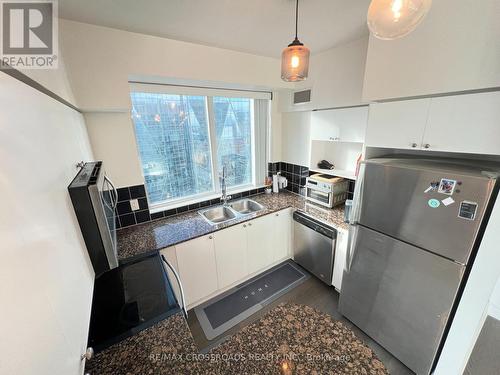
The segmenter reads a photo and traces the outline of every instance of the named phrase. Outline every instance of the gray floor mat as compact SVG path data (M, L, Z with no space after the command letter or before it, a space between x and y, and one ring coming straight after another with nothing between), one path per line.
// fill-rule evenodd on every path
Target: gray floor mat
M204 303L193 309L208 340L215 338L261 309L265 305L270 303L291 289L304 281L309 277L308 273L304 271L292 261L286 261L257 276Z

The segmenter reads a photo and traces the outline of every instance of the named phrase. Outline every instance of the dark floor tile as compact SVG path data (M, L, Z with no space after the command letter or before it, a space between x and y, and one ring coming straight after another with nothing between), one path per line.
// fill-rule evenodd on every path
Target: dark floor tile
M385 365L391 375L414 375L414 373L378 344L348 320L342 316L338 310L339 293L332 287L328 286L313 276L303 283L292 289L239 324L212 340L207 340L196 316L193 309L189 311L188 320L189 327L196 345L201 352L205 353L229 337L257 320L281 303L293 303L307 305L329 315L333 318L340 321L354 332L354 334L373 350L378 357Z

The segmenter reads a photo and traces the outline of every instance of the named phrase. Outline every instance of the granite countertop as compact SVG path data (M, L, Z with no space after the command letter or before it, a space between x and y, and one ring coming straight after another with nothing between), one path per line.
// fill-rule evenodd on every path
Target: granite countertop
M207 353L198 352L186 322L181 314L175 315L99 353L85 365L90 374L109 375L185 374L354 374L388 375L387 370L371 349L355 336L354 332L341 322L335 320L330 316L308 306L293 304L283 304L274 308L257 321L249 325Z
M290 207L303 211L318 219L327 223L339 230L347 230L348 226L344 221L344 206L338 206L331 209L325 208L306 201L304 197L288 192L281 192L277 194L260 194L249 198L263 205L265 209L221 224L211 225L199 214L197 210L184 213L131 227L121 229L117 231L118 257L124 259L140 254L158 250L220 230L234 225L243 222Z

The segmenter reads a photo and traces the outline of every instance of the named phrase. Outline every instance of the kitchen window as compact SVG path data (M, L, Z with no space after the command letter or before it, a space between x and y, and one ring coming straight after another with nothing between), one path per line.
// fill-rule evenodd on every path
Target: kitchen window
M150 207L154 210L164 208L179 206L220 196L219 174L224 166L228 192L251 189L262 185L266 174L267 129L269 105L269 99L261 97L264 93L252 93L229 90L182 88L165 85L131 84L132 115L138 149Z

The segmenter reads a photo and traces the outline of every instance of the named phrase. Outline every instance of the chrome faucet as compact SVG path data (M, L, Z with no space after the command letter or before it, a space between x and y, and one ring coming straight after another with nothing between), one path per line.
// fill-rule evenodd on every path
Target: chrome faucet
M219 175L219 181L221 189L222 194L221 198L220 198L223 203L223 206L227 206L227 202L231 199L231 196L228 196L227 193L226 179L225 166L223 166L222 171Z

